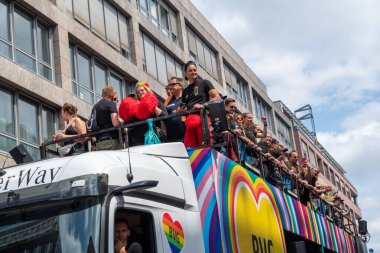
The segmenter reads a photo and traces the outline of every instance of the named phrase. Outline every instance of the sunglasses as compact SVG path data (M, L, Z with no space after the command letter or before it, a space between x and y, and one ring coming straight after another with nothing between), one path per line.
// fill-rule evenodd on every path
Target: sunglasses
M232 109L237 109L237 107L235 106L228 106Z
M176 83L171 83L167 84L169 85L168 89L170 90L174 89L177 84L180 85L182 84L178 82Z

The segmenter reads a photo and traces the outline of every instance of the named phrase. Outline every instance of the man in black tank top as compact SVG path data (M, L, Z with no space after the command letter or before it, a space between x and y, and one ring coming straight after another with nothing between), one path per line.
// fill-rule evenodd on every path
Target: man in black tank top
M117 99L116 93L113 87L108 85L109 86L104 87L102 91L102 98L94 107L96 111L96 115L97 123L100 129L99 130L115 127L119 127L121 124L119 120L117 108L115 101L113 101ZM97 150L101 150L118 149L120 145L118 138L118 131L117 130L102 134L96 137L97 139L97 145L96 143Z

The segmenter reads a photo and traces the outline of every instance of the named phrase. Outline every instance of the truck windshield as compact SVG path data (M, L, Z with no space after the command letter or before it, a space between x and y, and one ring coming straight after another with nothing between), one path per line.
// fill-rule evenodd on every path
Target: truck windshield
M99 252L100 220L101 207L99 198L84 198L67 201L63 201L29 207L23 207L16 210L0 211L0 253L6 252L19 253L50 253L73 252Z

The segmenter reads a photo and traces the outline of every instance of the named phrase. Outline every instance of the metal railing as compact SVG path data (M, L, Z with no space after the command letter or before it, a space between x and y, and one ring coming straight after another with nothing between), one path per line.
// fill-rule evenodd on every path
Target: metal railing
M123 124L119 127L113 127L93 132L88 132L85 134L81 134L70 137L63 138L58 140L54 140L42 143L39 148L40 152L41 159L46 159L48 153L55 155L58 155L58 152L49 148L49 146L55 145L63 143L76 141L84 143L91 142L91 138L99 136L103 134L111 133L117 131L118 133L118 139L120 144L120 148L124 148L129 146L128 140L124 138L125 134L124 129L131 129L148 123L144 120L142 121L135 122L133 123ZM201 118L204 140L204 146L210 146L211 142L210 137L207 118L208 118L208 112L204 108L199 110L192 110L184 112L153 118L153 122L164 121L172 118L186 116L190 114L200 114Z

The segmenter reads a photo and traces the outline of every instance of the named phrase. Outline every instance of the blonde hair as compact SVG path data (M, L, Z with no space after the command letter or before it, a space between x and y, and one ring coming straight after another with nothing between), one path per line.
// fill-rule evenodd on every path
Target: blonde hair
M140 101L138 100L140 100L138 97L137 91L140 87L144 88L147 93L153 93L151 89L150 89L148 84L146 83L141 82L137 83L137 84L135 88L135 96L136 100Z

